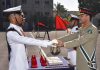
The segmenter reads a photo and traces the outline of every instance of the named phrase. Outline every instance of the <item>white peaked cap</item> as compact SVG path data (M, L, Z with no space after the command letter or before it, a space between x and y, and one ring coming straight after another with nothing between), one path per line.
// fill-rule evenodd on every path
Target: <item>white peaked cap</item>
M80 19L79 18L79 17L75 15L71 14L70 14L72 18Z
M12 12L21 11L21 4L20 6L9 8L5 10L2 11L4 12Z

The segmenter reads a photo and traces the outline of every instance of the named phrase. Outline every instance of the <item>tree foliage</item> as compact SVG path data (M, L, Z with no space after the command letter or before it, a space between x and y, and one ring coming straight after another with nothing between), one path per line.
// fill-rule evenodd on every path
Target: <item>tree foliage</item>
M55 4L57 15L60 15L61 17L65 17L67 13L66 7L65 9L63 4L62 6L61 3L56 3L58 4Z

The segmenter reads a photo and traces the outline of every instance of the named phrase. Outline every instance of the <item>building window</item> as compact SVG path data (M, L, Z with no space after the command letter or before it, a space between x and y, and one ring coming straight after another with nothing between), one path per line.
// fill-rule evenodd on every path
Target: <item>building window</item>
M40 3L39 0L36 0L35 3L35 4L39 4Z
M37 12L37 15L40 15L40 12Z
M18 0L14 1L14 6L18 6L17 5Z
M36 12L36 15L40 16L40 12Z
M49 12L45 12L45 15L48 16L49 14Z
M45 4L49 4L49 1L45 1Z
M5 2L3 0L2 5L5 5Z
M22 0L22 4L26 4L27 0Z
M42 16L43 14L44 13L37 11L39 12L36 12L37 17L38 16Z

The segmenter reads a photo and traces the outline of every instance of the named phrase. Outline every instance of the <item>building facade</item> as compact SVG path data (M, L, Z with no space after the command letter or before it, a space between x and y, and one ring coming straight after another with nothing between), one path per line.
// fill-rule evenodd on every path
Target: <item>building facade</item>
M0 19L4 19L3 18L2 12L5 8L6 9L10 7L19 6L17 5L22 5L22 9L25 15L26 21L24 28L24 29L28 30L26 29L32 30L33 26L36 25L37 22L40 21L44 21L42 20L46 21L44 19L48 17L53 17L53 0L0 0ZM3 23L3 27L4 29L9 25L5 26L7 24ZM1 20L0 21L3 22Z

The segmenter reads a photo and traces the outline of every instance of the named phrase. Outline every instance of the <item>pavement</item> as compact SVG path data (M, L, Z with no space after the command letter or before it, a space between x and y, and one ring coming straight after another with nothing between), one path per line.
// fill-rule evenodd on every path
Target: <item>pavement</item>
M9 62L8 64L8 60L7 57L8 59L8 54L6 40L6 33L4 32L0 32L0 70L8 70L8 66ZM100 33L97 40L97 45L96 50L97 48L96 52L96 56L97 62L98 70L100 70ZM38 50L37 46L32 47L34 46L28 46L27 44L28 53L28 57L30 57L34 54L37 54L35 55L39 56L39 48ZM50 33L49 31L50 36L50 40L51 39L57 38L63 36L68 33L64 31L57 31L59 32L52 31ZM40 36L44 37L42 36L44 36L44 32L40 32ZM33 37L27 32L26 31L26 35L30 37ZM37 35L37 32L35 32L31 33L35 36ZM63 55L66 55L65 51L63 51L61 52L65 54ZM49 51L47 52L50 53L50 49L49 49L45 51ZM46 38L44 39L47 39L47 35ZM43 38L38 38L41 39Z

